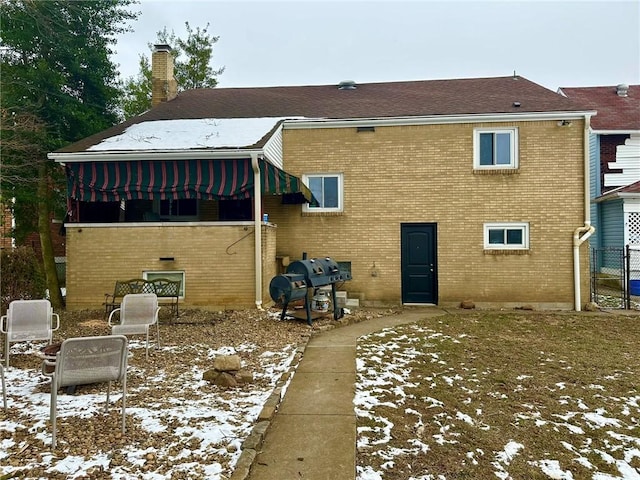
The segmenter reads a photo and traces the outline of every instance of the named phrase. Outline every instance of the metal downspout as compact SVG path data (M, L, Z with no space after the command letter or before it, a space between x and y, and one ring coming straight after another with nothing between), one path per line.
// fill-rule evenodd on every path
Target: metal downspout
M573 234L573 249L574 291L574 303L575 311L581 311L580 262L580 255L579 250L581 245L594 233L595 229L591 224L590 215L590 153L589 142L590 120L590 115L585 115L584 140L584 225L576 228Z
M262 256L261 203L261 192L260 171L258 161L258 154L251 152L251 163L254 174L254 229L255 233L254 238L255 245L254 247L255 255L254 259L255 269L255 300L256 308L262 310Z

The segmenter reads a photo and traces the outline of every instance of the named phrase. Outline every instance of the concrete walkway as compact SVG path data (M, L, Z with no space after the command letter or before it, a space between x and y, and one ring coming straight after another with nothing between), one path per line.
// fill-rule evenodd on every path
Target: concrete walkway
M252 480L288 480L292 479L323 480L349 480L355 478L356 420L353 404L356 378L356 342L359 337L386 328L413 322L424 318L444 314L442 310L435 307L405 309L401 314L373 319L331 330L314 336L310 339L280 406L267 431L262 445L253 462L248 478Z

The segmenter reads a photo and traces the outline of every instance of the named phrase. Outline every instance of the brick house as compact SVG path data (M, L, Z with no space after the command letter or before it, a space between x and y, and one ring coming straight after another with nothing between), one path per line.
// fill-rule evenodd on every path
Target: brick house
M11 250L17 247L28 247L33 250L38 259L42 259L42 249L38 232L33 232L27 235L21 242L17 242L14 236L15 220L11 206L0 200L0 250ZM52 219L49 224L50 228L54 256L60 284L63 288L65 285L65 269L66 265L65 238L60 234L62 222Z
M13 216L11 210L4 202L0 201L0 249L8 249L13 248L14 244L13 233Z
M174 275L184 281L183 302L188 305L216 308L243 308L270 303L268 284L288 260L329 255L351 271L353 279L342 287L363 305L435 304L452 305L470 299L480 307L533 305L542 308L579 308L589 300L587 238L591 234L588 191L588 129L593 110L519 76L491 78L313 86L202 89L173 94L171 62L158 62L155 56L169 54L159 49L153 59L154 82L163 98L147 113L49 155L67 169L70 218L67 224L67 308L96 308L117 279Z

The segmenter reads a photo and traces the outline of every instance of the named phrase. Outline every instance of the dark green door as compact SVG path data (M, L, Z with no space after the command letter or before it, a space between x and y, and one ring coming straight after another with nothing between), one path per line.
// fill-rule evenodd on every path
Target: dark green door
M435 223L423 223L415 224L401 224L401 265L402 287L402 303L423 303L436 304L438 299L437 284L437 259L436 252L437 240Z

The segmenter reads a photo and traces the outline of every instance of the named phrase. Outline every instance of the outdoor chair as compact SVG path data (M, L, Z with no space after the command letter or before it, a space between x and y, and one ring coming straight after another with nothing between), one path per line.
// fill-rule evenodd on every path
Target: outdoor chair
M112 330L112 335L121 335L142 334L146 335L146 357L148 360L149 344L149 330L154 324L156 329L156 338L157 348L160 348L160 340L158 320L158 316L160 308L158 304L158 297L154 294L129 294L124 296L120 308L113 310L109 316L108 323ZM116 313L119 313L120 324L116 324L113 318Z
M172 280L165 278L158 278L150 281L154 290L154 292L158 297L160 303L168 299L172 312L174 312L177 320L179 316L179 301L181 285L181 280Z
M120 382L122 386L122 433L125 434L126 382L127 359L128 353L128 338L122 335L101 336L70 338L63 342L55 360L45 359L42 364L42 370L43 374L51 377L51 394L50 417L52 428L52 449L56 448L57 391L63 387L107 382L107 394L105 408L105 412L108 410L111 386L111 382L116 381ZM51 373L48 367L54 367Z
M7 410L7 401L6 386L4 373L4 369L1 363L0 364L0 379L2 390L3 402L4 410Z
M51 345L53 332L59 328L60 323L58 314L53 312L50 302L44 298L38 300L16 300L11 302L6 315L0 317L0 332L5 335L5 357L6 367L9 367L10 344L17 342L42 340L46 340Z

